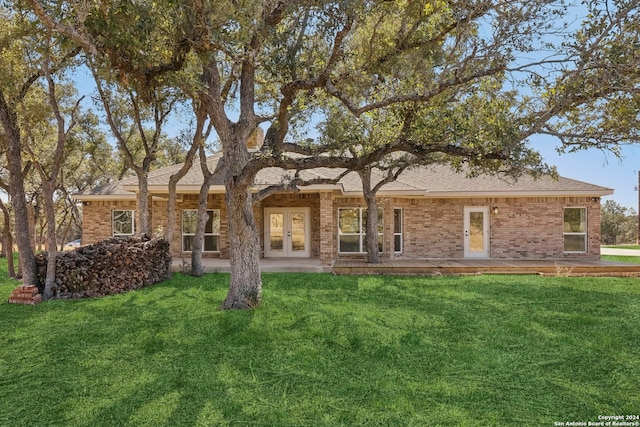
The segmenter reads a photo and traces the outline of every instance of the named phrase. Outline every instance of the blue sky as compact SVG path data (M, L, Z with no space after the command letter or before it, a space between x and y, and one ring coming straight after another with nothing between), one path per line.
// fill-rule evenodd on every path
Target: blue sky
M591 149L574 153L558 154L555 149L559 145L557 140L545 137L532 136L531 141L531 146L542 154L548 164L556 166L560 175L565 177L587 182L609 188L614 189L614 194L603 198L603 201L612 199L624 207L632 208L638 213L638 194L635 188L638 184L638 170L640 170L640 147L636 145L627 145L622 148L622 154L620 158L610 153L595 149Z

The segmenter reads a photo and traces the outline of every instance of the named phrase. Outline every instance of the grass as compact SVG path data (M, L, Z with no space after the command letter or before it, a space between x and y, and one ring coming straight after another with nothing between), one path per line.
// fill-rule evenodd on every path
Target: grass
M126 294L90 300L55 300L33 307L0 303L0 426L188 426L249 425L253 426L420 425L552 425L557 421L598 421L598 415L635 414L640 409L640 287L637 279L516 276L419 277L346 277L323 274L264 274L264 304L254 311L223 312L216 309L225 297L229 276L215 273L199 279L178 275L168 282ZM16 282L0 283L0 301L5 301Z
M636 250L640 250L640 245L604 245L601 247L607 248L626 249Z
M640 264L640 256L636 256L616 255L601 255L601 260L606 261L625 262L627 263Z

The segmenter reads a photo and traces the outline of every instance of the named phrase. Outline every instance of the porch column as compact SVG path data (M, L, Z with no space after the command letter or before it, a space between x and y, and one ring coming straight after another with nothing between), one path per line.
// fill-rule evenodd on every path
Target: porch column
M320 260L323 265L331 265L334 260L334 255L335 251L334 246L334 235L333 200L333 196L332 192L320 192Z

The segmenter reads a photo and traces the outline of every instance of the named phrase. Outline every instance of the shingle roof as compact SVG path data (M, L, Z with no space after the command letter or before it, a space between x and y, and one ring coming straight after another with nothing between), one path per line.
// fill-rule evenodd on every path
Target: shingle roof
M491 175L483 175L472 178L463 173L458 173L446 165L434 165L406 170L396 181L387 184L382 187L379 194L410 195L423 195L429 197L512 196L538 196L565 195L602 196L614 193L611 189L592 184L563 177L556 179L547 176L536 180L525 174L517 180ZM96 199L102 197L111 198L133 194L137 186L137 177L132 177L94 189L75 196L80 200L89 198ZM150 192L162 192L166 190L170 176L178 171L182 165L180 164L150 172L148 178ZM203 177L199 161L194 164L178 184L178 192L194 192L199 190ZM266 168L258 173L256 180L256 188L280 183L288 176L293 176L293 171L288 171L278 168ZM360 177L353 171L341 179L335 188L346 194L354 195L362 193ZM300 172L302 179L322 178L334 178L344 171L340 169L319 168ZM222 156L218 153L207 158L208 170L213 170ZM224 189L222 179L218 177L211 187L220 191ZM374 173L373 181L378 182L383 176L379 173Z
M115 181L108 184L90 189L83 192L79 194L73 195L81 201L83 197L78 196L92 196L92 198L131 198L132 195L135 199L135 194L130 191L124 189L122 183L123 185L124 179L119 181Z
M516 180L512 178L493 175L482 175L470 178L463 173L458 173L445 165L434 165L428 167L408 170L399 177L398 181L408 186L413 186L421 189L432 195L451 195L455 193L477 193L488 194L523 193L547 193L551 194L556 192L567 193L592 193L596 195L612 194L613 190L608 188L564 177L553 178L548 175L535 180L531 175L523 175Z

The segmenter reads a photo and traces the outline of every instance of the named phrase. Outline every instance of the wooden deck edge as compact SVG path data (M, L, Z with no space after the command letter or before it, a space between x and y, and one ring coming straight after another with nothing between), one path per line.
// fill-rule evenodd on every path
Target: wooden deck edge
M640 277L640 266L627 267L623 266L563 267L545 267L541 266L535 267L477 267L473 266L467 267L376 267L364 266L334 267L332 273L338 275L432 275L465 275L486 274L509 275L573 276L580 277Z

